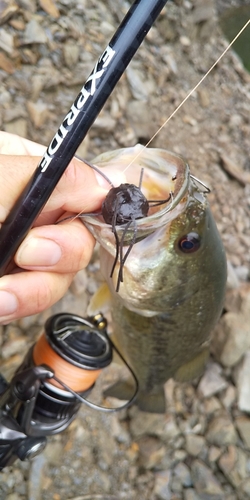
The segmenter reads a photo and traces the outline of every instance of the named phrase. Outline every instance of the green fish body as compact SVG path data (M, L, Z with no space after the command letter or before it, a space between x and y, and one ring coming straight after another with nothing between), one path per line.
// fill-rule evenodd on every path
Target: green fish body
M204 368L209 352L210 335L221 314L225 290L226 276L226 258L222 242L208 204L204 187L190 175L188 166L183 159L163 150L145 149L138 145L136 147L105 154L94 161L99 168L111 163L122 170L136 155L140 154L127 172L133 169L132 182L139 178L140 169L144 166L142 189L148 199L167 199L170 193L170 202L152 209L148 216L136 221L137 230L136 241L124 265L122 282L117 293L116 287L120 264L118 260L112 278L110 276L116 250L114 238L110 225L90 217L86 217L86 223L101 245L101 268L111 293L111 306L114 342L136 374L139 383L138 405L143 411L165 412L164 384L171 376L181 381L190 380L201 374ZM132 395L129 385L123 381L108 389L107 394L125 399ZM131 226L124 237L126 246L132 238L134 230ZM122 237L123 226L117 226L118 237Z

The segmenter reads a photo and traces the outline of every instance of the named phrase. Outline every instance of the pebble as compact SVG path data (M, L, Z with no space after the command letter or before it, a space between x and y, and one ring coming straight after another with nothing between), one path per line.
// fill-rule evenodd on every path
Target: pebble
M220 468L231 484L236 488L238 488L242 480L247 478L248 474L247 465L247 456L242 450L231 445L228 449L219 459L218 463Z
M35 127L35 128L40 129L49 118L50 117L50 113L47 105L43 102L39 101L35 103L31 101L27 101L27 104L26 104L29 115L32 122Z
M63 49L64 62L68 68L72 68L76 65L79 58L80 52L80 47L72 40L73 41L68 41L64 44Z
M14 47L14 39L13 35L3 28L1 26L0 33L0 48L5 52L8 54L12 54Z
M172 496L171 490L170 489L171 471L167 470L165 471L159 472L155 474L155 483L154 487L153 494L156 495L157 499L162 500L171 500Z
M137 443L139 447L139 462L140 466L142 466L146 469L154 469L159 465L166 454L166 448L159 439L152 436L143 436Z
M222 488L220 484L214 475L208 467L203 462L199 460L195 460L192 464L191 469L191 475L194 486L200 500L222 500L224 497Z
M187 488L189 489L185 489L183 493L184 495L184 500L200 500L200 495L199 497L193 488Z
M195 435L197 434L193 434L189 433L191 434L187 434L186 439L186 449L189 455L190 454L192 456L197 457L201 452L205 445L205 439L203 436Z
M237 390L238 398L238 406L240 410L250 413L250 386L249 382L250 378L250 349L245 354L243 359L237 367L234 374L235 376Z
M192 486L192 482L190 470L187 466L187 465L183 463L179 463L175 468L174 471L174 475L179 482L186 488Z
M150 94L155 92L155 84L153 80L148 73L147 78L139 67L137 69L137 65L131 62L126 71L127 76L130 87L131 92L134 98L140 101L148 101Z
M46 44L47 40L47 37L45 32L41 25L34 18L27 23L26 28L24 34L24 44L42 43Z
M236 444L237 440L237 434L234 427L233 423L230 418L228 414L222 413L219 415L214 417L208 426L208 429L206 433L206 438L208 442L217 446L222 446L232 444Z
M129 102L127 110L127 115L130 121L131 125L134 130L137 140L141 141L142 139L149 140L153 134L154 130L154 125L151 119L151 111L146 102L134 100Z
M225 341L222 352L220 356L220 360L224 366L231 367L235 365L242 357L246 350L250 348L250 310L244 314L229 312L225 314L222 318L221 323L222 323L225 336Z
M210 463L213 463L217 461L221 454L221 449L215 446L211 446L208 453L208 459Z
M57 8L53 0L39 0L39 3L43 10L51 16L55 18L57 18L60 16L60 12Z
M199 383L198 388L198 392L201 397L210 397L220 392L226 388L228 384L224 378L221 374L222 370L221 366L216 363L209 363L206 368L206 370Z
M248 416L241 416L237 417L235 421L236 427L244 443L250 451L250 418L246 417Z
M236 399L236 390L235 386L231 385L230 384L222 395L221 393L220 399L223 405L226 409L230 409L235 403Z

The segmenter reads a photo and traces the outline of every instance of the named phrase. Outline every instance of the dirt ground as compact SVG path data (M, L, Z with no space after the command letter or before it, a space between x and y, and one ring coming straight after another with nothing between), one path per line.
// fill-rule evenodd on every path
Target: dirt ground
M168 408L166 415L143 415L135 408L117 415L107 416L82 407L77 418L67 431L50 439L45 452L30 463L18 462L3 471L0 480L0 500L95 500L123 499L162 500L233 500L250 498L250 398L248 360L250 356L250 251L250 77L236 54L231 49L188 100L151 143L152 147L164 148L184 156L189 162L192 173L211 188L210 203L225 246L229 265L229 276L224 315L215 331L210 362L204 376L194 384L178 384L171 379L166 385ZM121 0L59 0L0 0L0 128L48 145L83 84L132 2ZM178 0L168 2L79 149L80 156L89 160L102 152L147 142L223 52L227 44L219 29L218 15L225 7L225 2L197 0ZM34 336L40 334L44 320L53 313L66 310L83 315L90 297L101 282L97 250L88 269L83 270L66 296L49 311L2 328L2 370L7 376L17 366Z

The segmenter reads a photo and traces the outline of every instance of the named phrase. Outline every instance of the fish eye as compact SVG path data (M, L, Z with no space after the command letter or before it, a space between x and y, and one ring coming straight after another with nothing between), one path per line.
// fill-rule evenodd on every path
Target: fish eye
M192 253L196 251L200 248L201 240L200 236L196 233L195 232L191 232L187 234L183 236L182 236L178 243L178 246L180 250L184 253Z

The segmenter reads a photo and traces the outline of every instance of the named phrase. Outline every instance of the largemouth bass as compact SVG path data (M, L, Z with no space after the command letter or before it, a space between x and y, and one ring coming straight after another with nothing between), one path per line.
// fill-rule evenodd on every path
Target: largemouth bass
M115 227L119 239L126 248L134 237L135 243L123 267L123 280L120 284L118 294L116 288L121 264L118 259L111 279L110 275L116 253L116 242L111 225L106 224L101 216L85 216L84 221L101 245L100 258L102 271L110 292L114 342L138 377L139 385L138 405L141 410L155 412L165 412L165 401L163 385L170 377L183 381L192 379L202 374L209 352L210 334L221 314L226 282L226 258L222 242L207 202L205 186L190 175L189 166L181 157L160 149L146 149L139 145L132 148L122 149L100 155L93 163L101 169L107 165L122 170L135 159L126 173L128 182L138 185L141 169L144 168L141 189L147 199L158 201L170 199L164 205L151 206L148 216L135 220L124 234L124 224ZM123 399L130 398L132 390L127 382L121 381L108 390L108 394ZM91 313L104 309L104 287L93 299Z

